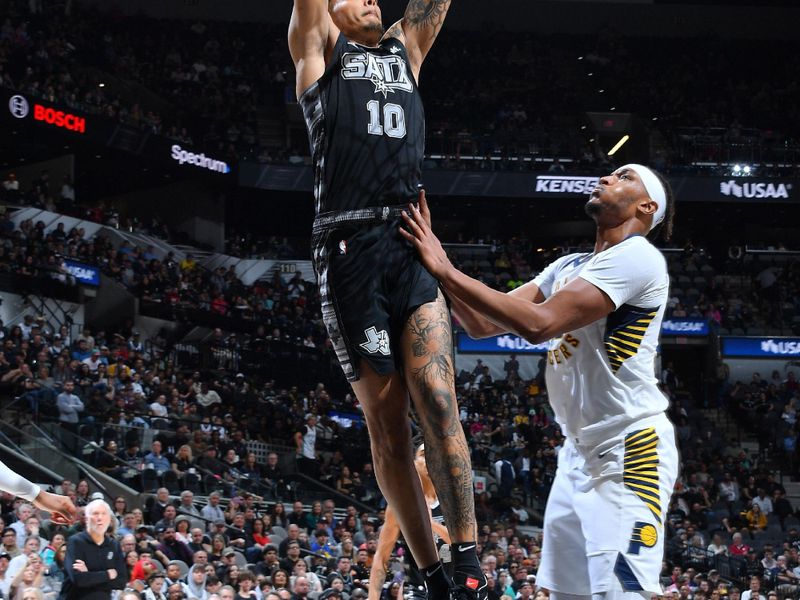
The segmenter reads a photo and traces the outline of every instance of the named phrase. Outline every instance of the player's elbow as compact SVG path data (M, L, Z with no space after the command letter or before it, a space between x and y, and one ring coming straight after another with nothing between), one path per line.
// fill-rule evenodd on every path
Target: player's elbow
M534 345L540 344L547 341L552 337L545 328L534 324L535 325L526 325L518 334L530 343Z

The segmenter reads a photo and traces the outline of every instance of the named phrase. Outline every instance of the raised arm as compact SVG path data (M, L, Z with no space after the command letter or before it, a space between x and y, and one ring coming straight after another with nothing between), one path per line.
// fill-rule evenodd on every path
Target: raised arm
M297 72L296 88L297 98L324 74L326 57L335 45L340 31L333 23L328 12L327 0L294 0L294 6L289 26L288 39L290 52Z
M402 19L389 28L384 37L394 37L398 39L405 45L408 52L412 70L417 81L419 81L419 72L425 59L441 29L450 6L452 0L409 0L405 13Z
M392 550L400 535L400 528L393 509L390 504L386 509L384 523L380 531L376 550L370 571L369 580L369 589L368 600L380 600L382 588L386 577L386 565L391 557Z

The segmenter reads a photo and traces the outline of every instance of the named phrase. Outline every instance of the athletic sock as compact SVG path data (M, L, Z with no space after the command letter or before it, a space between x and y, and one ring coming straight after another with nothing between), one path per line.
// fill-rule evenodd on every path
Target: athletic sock
M425 579L428 590L428 598L448 598L451 583L444 569L441 560L437 562L427 567L420 569Z
M477 554L476 549L476 543L473 541L455 542L451 544L451 553L453 562L454 574L454 580L456 584L463 585L472 589L476 589L483 586L485 580Z

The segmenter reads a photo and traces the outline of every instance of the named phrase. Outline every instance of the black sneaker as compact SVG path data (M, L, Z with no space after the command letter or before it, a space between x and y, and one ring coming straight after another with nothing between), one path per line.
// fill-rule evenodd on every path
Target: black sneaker
M463 573L455 572L454 577L455 586L451 589L451 600L487 600L488 596L488 583L486 577L482 574L477 578Z
M405 600L429 600L427 588L425 585L415 585L408 583L404 588L404 596ZM437 600L435 599L429 599L432 600Z

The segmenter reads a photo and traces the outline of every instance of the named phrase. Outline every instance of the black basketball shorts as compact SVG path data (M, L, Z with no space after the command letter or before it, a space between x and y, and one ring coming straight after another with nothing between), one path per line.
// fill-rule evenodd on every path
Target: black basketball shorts
M400 367L399 342L407 319L419 306L436 300L439 282L421 265L414 249L398 232L403 220L399 216L403 207L375 207L366 209L321 214L315 220L312 242L312 256L321 296L322 316L337 357L348 381L358 381L360 360L366 360L378 374L389 375Z

